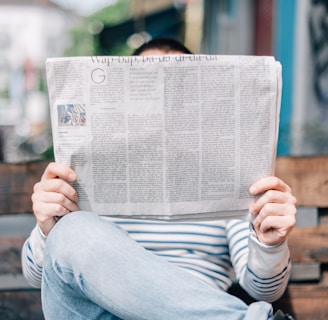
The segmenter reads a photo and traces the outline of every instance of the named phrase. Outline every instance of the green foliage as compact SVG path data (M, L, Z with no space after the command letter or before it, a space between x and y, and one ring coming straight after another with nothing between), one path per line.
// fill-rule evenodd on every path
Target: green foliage
M56 160L54 158L54 152L52 144L50 147L49 145L49 148L44 151L40 156L41 159L44 160L52 161Z
M103 26L114 25L130 18L131 17L130 10L130 0L117 0L116 3L110 6L106 7L91 15L82 19L80 24L71 31L72 44L65 52L65 56L73 56L96 55L99 51L98 42L96 36ZM118 55L129 54L128 47L124 48L115 48L116 53L111 53L109 54Z
M72 42L70 47L67 48L64 54L66 56L74 56L93 55L94 51L93 41L93 37L89 32L86 25L85 21L83 21L80 26L77 27L71 30L71 38Z
M130 6L131 0L118 0L115 4L107 7L97 12L91 16L90 17L91 19L95 19L100 21L104 23L106 25L112 25L117 24L131 17L130 10Z

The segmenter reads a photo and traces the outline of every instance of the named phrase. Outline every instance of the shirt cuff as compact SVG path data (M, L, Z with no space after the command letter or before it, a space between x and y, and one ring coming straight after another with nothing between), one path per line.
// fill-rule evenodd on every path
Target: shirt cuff
M270 277L279 274L285 268L289 265L290 255L287 239L281 243L277 245L273 246L269 246L262 243L258 240L255 233L251 232L249 240L249 251L248 268L259 276L264 277Z
M45 236L37 224L33 230L32 230L29 241L33 255L33 258L36 263L40 266L44 265L43 264L44 248L45 250L46 241L47 237Z

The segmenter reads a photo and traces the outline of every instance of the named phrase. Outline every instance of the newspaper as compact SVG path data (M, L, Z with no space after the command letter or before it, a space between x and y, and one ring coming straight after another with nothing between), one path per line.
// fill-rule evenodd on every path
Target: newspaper
M78 179L74 186L79 194L79 205L81 209L116 217L156 219L247 219L249 206L253 198L248 191L251 184L260 178L274 174L281 96L281 65L273 57L259 56L191 55L160 55L156 56L96 56L47 59L46 64L55 160L68 165L76 171Z

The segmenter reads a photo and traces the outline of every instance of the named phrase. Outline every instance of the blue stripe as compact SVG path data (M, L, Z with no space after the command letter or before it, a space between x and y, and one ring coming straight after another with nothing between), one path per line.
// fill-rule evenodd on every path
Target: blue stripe
M227 284L225 285L230 285L231 281L227 276L228 275L220 272L216 272L214 273L224 276L221 278L214 278L214 277L199 270L193 268L193 266L188 265L184 266L179 264L176 265L182 268L193 271L201 274L208 278L212 278L210 279L215 280Z
M231 228L230 233L231 234L230 238L232 239L236 237L236 235L239 239L239 235L240 233L244 233L248 235L249 235L250 230L248 226L246 227L235 226L235 227ZM237 227L240 227L235 231L231 231Z
M209 276L214 278L215 276L211 274L219 274L227 278L227 272L223 272L222 270L219 270L211 268L208 266L205 267L201 265L195 264L191 265L190 263L182 261L175 261L175 264L181 266L185 266L183 267L193 269L205 275L209 275ZM227 270L226 267L218 265L220 267L223 269ZM207 272L208 270L208 274Z
M146 225L150 225L155 226L153 225L162 226L175 226L173 227L179 226L177 227L186 226L194 226L198 228L201 227L206 227L216 229L225 230L225 227L223 226L217 225L213 225L200 222L201 223L190 223L184 222L179 223L167 222L168 223L162 222L152 222L146 221L148 222L136 221L118 221L114 220L114 222L120 225L141 225L145 226Z
M170 261L174 260L178 262L179 263L187 263L187 261L200 261L206 264L212 265L216 265L226 269L227 264L230 268L231 264L231 261L228 259L224 259L222 258L221 257L219 262L215 262L208 260L204 260L203 257L189 256L182 256L158 253L155 253L159 256L164 257L168 259L172 258L171 259Z
M208 244L207 242L203 243L199 242L183 241L177 241L179 242L172 241L168 241L162 240L164 241L156 240L142 240L144 239L137 240L139 239L135 240L139 243L162 244L168 244L181 245L179 244L188 245L196 245L210 247L217 247L215 248L222 247L226 247L226 244ZM197 250L196 247L195 250Z
M283 275L283 276L273 281L267 282L261 282L255 279L252 280L252 282L256 283L258 288L263 288L261 289L268 288L274 288L281 285L281 284L284 280L285 275Z
M248 251L248 244L242 247L238 250L236 252L234 255L235 257L239 256L238 257L236 260L236 264L237 264L239 260L243 257L243 255L239 255L239 253L246 250L247 249Z
M203 236L207 237L220 238L224 239L227 238L223 235L211 234L204 233L188 232L170 231L146 231L132 230L128 230L128 233L131 234L156 234L171 235L169 234L176 235L187 235L198 236L203 237Z
M28 256L26 257L28 261L32 263L34 266L34 261L31 259L33 258L31 258Z
M27 241L27 246L30 252L33 254L32 247L31 249L30 243L31 242Z
M243 250L248 247L248 241L249 235L247 235L241 238L236 241L235 240L231 246L231 250L232 252L234 248L242 242L247 242L247 244L242 247L238 250L237 250L235 255L237 255L237 253L238 253L242 250Z
M254 291L261 292L262 294L264 293L269 295L269 294L271 295L274 291L275 293L275 289L281 285L279 284L272 286L268 287L270 286L266 285L263 287L257 285L253 282L251 280L250 285L253 287L251 288L255 288Z
M290 259L289 258L288 264L280 273L268 278L262 278L257 275L248 267L247 268L247 269L252 275L258 279L263 280L261 281L272 280L286 272L286 270L287 270L290 263Z

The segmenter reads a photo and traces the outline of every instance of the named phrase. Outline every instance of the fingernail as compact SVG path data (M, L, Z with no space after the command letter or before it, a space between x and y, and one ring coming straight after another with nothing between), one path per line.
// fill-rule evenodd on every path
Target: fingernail
M249 190L251 194L256 194L258 189L254 186L251 186Z
M69 175L69 179L72 181L74 181L76 179L76 175L74 173L70 173Z

